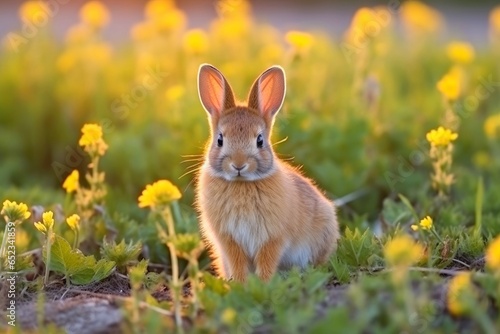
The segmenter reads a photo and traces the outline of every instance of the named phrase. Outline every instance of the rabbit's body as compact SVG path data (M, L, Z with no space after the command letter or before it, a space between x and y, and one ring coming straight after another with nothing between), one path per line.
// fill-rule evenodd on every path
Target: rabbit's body
M200 225L202 234L216 263L218 272L224 277L244 281L249 272L255 272L260 278L267 280L279 269L287 269L293 266L304 268L309 264L319 264L325 261L336 247L339 234L334 206L311 182L292 167L276 158L268 141L274 113L267 114L262 104L262 97L249 95L249 107L236 106L226 80L213 67L205 68L209 79L221 80L214 83L205 92L200 81L200 95L205 107L211 115L212 139L205 162L201 169L198 182L197 197L201 220ZM266 105L276 112L282 104L278 100ZM217 87L225 87L223 97L216 94ZM254 100L261 102L252 107ZM207 91L216 95L204 95ZM200 80L202 73L203 66L200 70Z

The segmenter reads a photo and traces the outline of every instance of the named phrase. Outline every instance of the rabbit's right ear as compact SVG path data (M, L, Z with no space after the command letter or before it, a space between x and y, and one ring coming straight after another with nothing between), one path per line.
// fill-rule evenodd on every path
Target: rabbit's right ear
M214 66L207 64L202 64L199 69L198 76L198 88L200 100L205 110L212 116L220 116L223 110L231 108L235 106L234 96L232 90L227 81L219 70L217 70Z

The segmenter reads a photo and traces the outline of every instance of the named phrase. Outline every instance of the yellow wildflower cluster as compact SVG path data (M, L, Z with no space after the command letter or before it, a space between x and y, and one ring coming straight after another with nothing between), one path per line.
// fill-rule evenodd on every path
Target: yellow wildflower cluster
M5 216L9 222L13 222L20 221L27 219L31 216L31 214L26 204L8 200L5 200L0 214Z
M232 42L247 35L252 26L250 3L245 0L221 0L217 2L216 9L219 16L219 19L213 22L211 26L211 30L216 38L225 41Z
M500 271L500 236L497 236L489 245L486 251L485 259L487 267L495 271Z
M104 5L104 4L99 1L90 1L83 6L80 11L80 17L82 22L91 27L95 29L100 29L104 27L109 23L110 17L108 9Z
M435 129L432 130L427 133L426 137L429 143L433 146L447 146L449 145L458 138L458 134L457 133L453 133L451 130L443 128L441 125L437 130Z
M443 19L440 13L434 9L420 1L415 1L411 0L403 2L400 8L400 13L402 20L404 24L410 31L415 32L433 33L440 29L442 26Z
M380 32L383 23L386 24L386 22L380 22L380 20L376 15L373 9L366 7L362 7L356 11L354 15L350 25L344 37L348 43L355 47L363 47L368 38L373 37Z
M169 181L167 180L160 180L150 185L147 185L138 199L139 203L139 207L143 208L146 207L154 207L166 205L173 201L177 200L181 198L181 194L178 188Z
M137 41L143 41L150 40L156 36L163 33L169 33L183 29L186 24L186 17L184 13L176 7L174 2L170 0L150 0L145 7L144 13L146 20L137 24L132 27L131 34L132 38Z
M37 230L45 234L50 230L53 228L54 223L53 212L51 211L47 211L42 214L42 222L35 222L34 225Z
M452 152L453 154L453 147L452 142L458 138L458 134L439 126L438 130L434 129L427 133L426 138L431 145L430 156L432 160L433 170L433 174L431 175L432 187L438 191L439 196L444 196L448 193L451 186L454 181L454 176L451 172L451 168L453 159Z
M166 90L165 96L167 100L168 101L172 103L178 101L186 92L185 87L181 85L173 85Z
M288 44L298 53L302 53L306 52L310 49L313 44L314 40L313 36L309 33L298 31L293 30L286 33L285 38Z
M484 124L484 129L486 136L490 139L495 139L500 138L500 113L489 116L485 121Z
M91 1L84 4L80 10L80 21L76 25L69 28L66 34L65 40L67 44L67 48L60 54L56 62L56 66L59 71L63 73L74 73L78 78L70 76L65 76L69 81L67 85L63 85L67 90L72 89L77 89L81 91L82 87L74 84L75 82L93 78L82 77L82 72L77 71L83 64L87 67L103 68L111 60L112 54L112 49L110 45L102 41L99 37L101 30L107 26L110 20L109 11L102 2L96 1ZM92 71L84 71L84 75L91 75Z
M101 126L96 124L85 124L82 128L82 135L79 141L79 145L83 147L90 154L104 155L104 154L108 147L102 138L103 134Z
M452 278L449 285L447 295L447 305L449 312L453 315L458 316L462 315L467 312L467 302L468 298L472 298L474 296L473 291L473 287L471 281L471 276L470 272L462 272Z
M185 33L184 38L184 48L187 53L196 54L203 54L208 50L209 46L209 41L207 33L201 29L192 29Z
M452 101L457 100L461 93L462 76L462 72L458 68L454 68L444 75L438 82L436 86L438 90L448 101Z
M19 13L19 17L24 21L33 22L37 20L41 16L45 17L48 10L46 3L43 1L26 1L20 6Z
M422 219L418 225L411 225L412 230L416 231L420 229L425 230L430 230L433 226L433 220L430 216L426 216L426 217Z
M475 52L473 47L471 44L464 42L453 42L447 45L446 51L447 55L452 62L459 64L468 64L472 62L475 56Z
M419 244L413 240L410 236L406 235L401 235L395 237L384 245L384 256L389 266L403 267L407 267L417 262L421 259L424 254L424 248Z

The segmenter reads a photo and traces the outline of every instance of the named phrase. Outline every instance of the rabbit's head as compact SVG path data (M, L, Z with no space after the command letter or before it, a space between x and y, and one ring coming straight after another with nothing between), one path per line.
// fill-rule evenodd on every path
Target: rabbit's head
M274 66L262 73L252 86L248 99L247 105L237 105L230 85L221 73L214 67L207 64L200 65L198 76L198 86L200 99L209 116L211 128L211 138L208 144L207 167L210 174L231 181L250 181L262 179L272 174L275 168L274 161L274 155L270 141L271 131L275 115L281 107L285 96L285 74L282 68L278 66Z

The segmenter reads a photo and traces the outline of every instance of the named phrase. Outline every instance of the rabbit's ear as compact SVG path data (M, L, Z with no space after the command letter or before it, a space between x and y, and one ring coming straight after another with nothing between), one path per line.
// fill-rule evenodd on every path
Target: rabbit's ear
M199 69L198 76L198 88L200 101L207 112L212 116L221 114L223 110L231 108L235 106L235 102L233 93L227 81L224 77L221 72L217 70L214 66L207 64L202 64Z
M253 85L248 98L248 107L259 110L263 116L272 117L278 112L282 105L284 100L286 90L285 73L282 67L278 66L273 66L262 73Z

